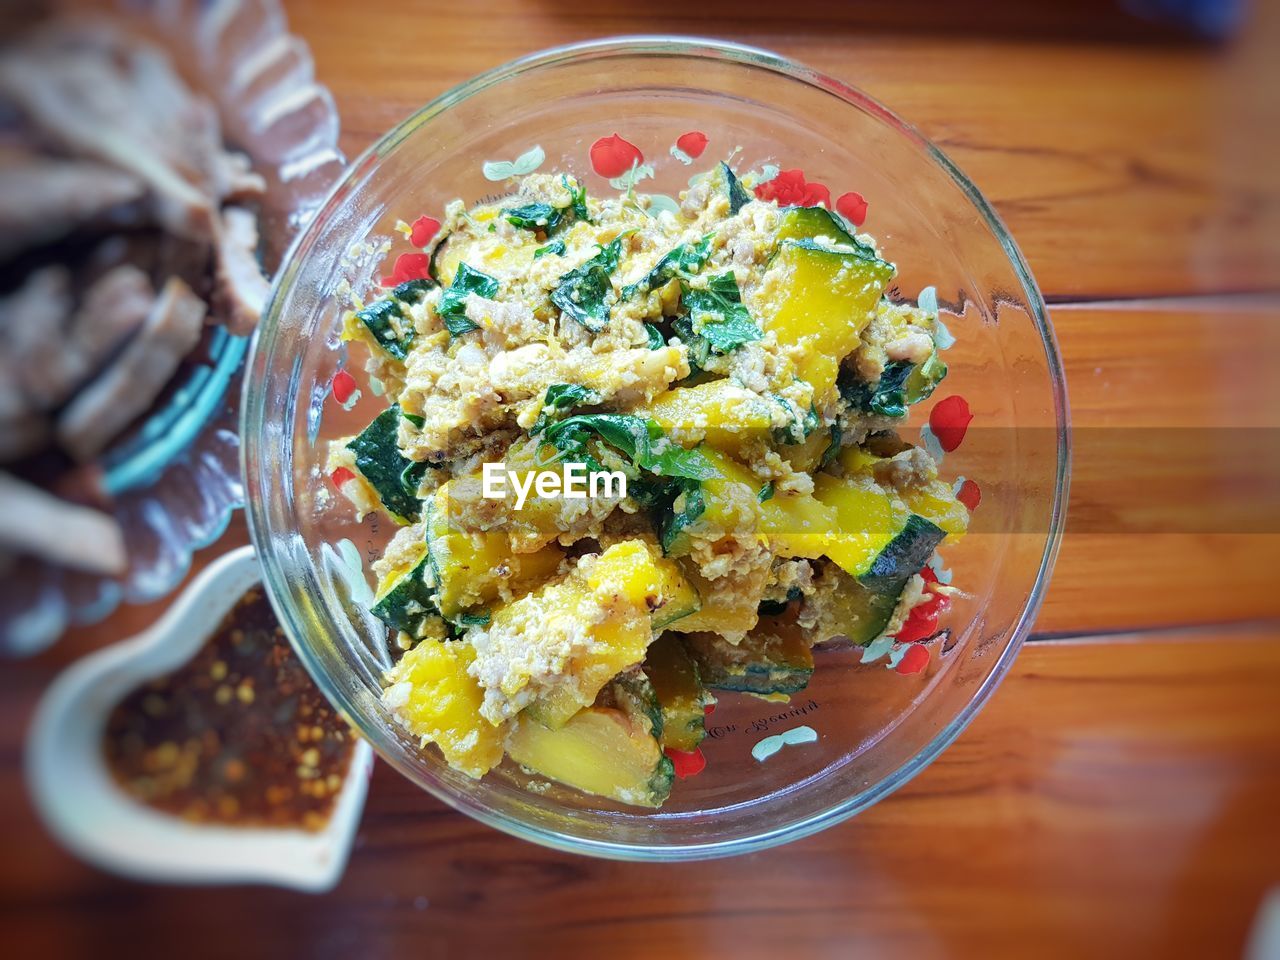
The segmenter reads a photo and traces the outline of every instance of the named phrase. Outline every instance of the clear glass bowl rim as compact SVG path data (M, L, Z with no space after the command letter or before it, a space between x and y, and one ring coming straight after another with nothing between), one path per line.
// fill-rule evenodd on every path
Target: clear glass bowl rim
M1039 612L1064 529L1070 470L1069 406L1059 351L1042 295L1026 261L1003 222L978 189L939 148L891 110L857 88L777 54L758 48L712 39L641 34L552 47L495 67L441 94L385 134L349 165L309 225L295 237L276 279L272 295L254 338L243 390L241 422L242 456L250 533L261 562L269 596L296 652L325 696L354 722L385 762L449 806L508 834L561 851L629 861L683 861L724 857L759 851L811 835L848 819L893 792L918 774L960 735L994 691L1016 657ZM1057 461L1049 531L1030 595L996 664L959 714L893 774L806 819L746 836L690 845L646 846L585 839L532 825L421 781L384 738L385 730L365 718L339 685L330 682L315 651L300 639L306 634L294 611L279 599L288 596L286 573L271 543L265 501L249 470L263 463L256 424L263 423L265 359L283 304L282 291L289 289L298 267L298 253L371 165L393 150L423 124L475 94L529 72L573 61L634 57L702 57L770 71L807 84L872 113L932 159L962 191L1001 246L1022 286L1026 306L1042 340L1054 403Z

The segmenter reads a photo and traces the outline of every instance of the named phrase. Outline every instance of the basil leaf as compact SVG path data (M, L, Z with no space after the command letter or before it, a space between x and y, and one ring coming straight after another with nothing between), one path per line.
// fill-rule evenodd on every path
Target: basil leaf
M646 322L644 325L648 339L648 346L650 350L654 350L661 349L667 345L666 340L661 330L651 323Z
M502 211L508 222L519 228L534 231L540 231L550 234L560 225L564 211L545 203L535 202Z
M768 481L761 489L757 495L759 502L763 503L771 499L774 495L774 485L773 481Z
M566 250L566 246L563 240L554 240L544 246L537 248L534 252L533 259L538 259L545 255L552 254L559 256L563 256Z
M714 467L699 450L687 450L665 437L661 428L651 421L638 416L619 414L584 414L567 418L546 428L545 439L568 457L585 452L587 440L594 435L621 451L635 466L661 476L703 480L718 476Z
M899 418L907 415L907 400L904 386L913 366L909 361L901 360L887 364L878 382L872 385L852 376L840 385L841 394L851 406L861 411L887 417Z
M802 413L795 404L775 395L774 400L786 410L787 422L784 427L776 427L771 431L774 442L783 445L791 445L803 443L821 425L821 421L813 407Z
M551 302L566 315L593 332L599 332L607 325L609 318L609 307L605 300L612 289L609 278L616 269L620 258L622 238L620 237L600 248L596 255L565 275L551 294Z
M356 315L373 336L379 347L394 358L402 361L406 359L415 334L411 323L395 299L388 297L379 300L356 312Z
M710 256L710 249L714 234L709 233L695 244L680 244L663 256L649 273L635 282L624 287L621 293L622 299L629 299L638 294L646 294L655 289L659 289L678 277L689 278L704 266Z
M444 291L437 307L437 312L443 320L446 328L452 336L459 336L479 327L465 315L465 307L468 296L474 294L487 298L493 298L498 292L500 284L497 279L472 268L464 262L459 264L458 269L449 288Z
M682 297L684 305L689 312L689 328L692 334L705 340L708 351L723 355L746 343L759 340L764 336L742 303L734 272L729 272L709 278L706 289L696 289L682 283Z
M414 426L420 429L425 425L425 417L414 414L402 412L402 418L410 423Z
M571 187L567 175L562 175L562 183L571 195L571 208L576 220L589 223L590 219L585 186L576 180L577 188Z
M544 399L543 408L530 431L530 435L537 435L553 421L555 412L571 409L578 406L592 405L603 402L603 397L594 390L578 384L554 384L547 387Z

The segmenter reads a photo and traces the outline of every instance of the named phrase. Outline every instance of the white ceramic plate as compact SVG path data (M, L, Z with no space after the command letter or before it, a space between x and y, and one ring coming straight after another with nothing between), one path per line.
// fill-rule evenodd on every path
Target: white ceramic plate
M252 546L225 555L200 574L157 623L139 635L80 660L58 677L39 704L27 743L27 778L38 812L51 833L73 853L103 869L142 880L177 883L268 883L317 893L332 888L341 877L362 812L372 765L372 751L367 743L358 739L351 766L327 827L319 832L278 828L242 828L189 823L136 802L115 785L100 747L110 710L140 684L181 667L196 654L240 597L260 580L260 569Z

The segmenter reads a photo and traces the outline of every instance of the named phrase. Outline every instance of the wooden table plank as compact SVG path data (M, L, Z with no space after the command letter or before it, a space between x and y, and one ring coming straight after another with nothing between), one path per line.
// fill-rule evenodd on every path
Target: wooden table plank
M1280 526L1260 524L1256 532L1244 533L1233 527L1211 532L1176 525L1186 500L1173 494L1190 483L1212 478L1213 456L1189 452L1183 467L1150 495L1172 515L1168 532L1108 532L1103 523L1135 512L1140 493L1111 485L1117 451L1111 436L1142 438L1142 428L1160 432L1152 442L1163 451L1176 441L1179 427L1198 445L1207 442L1211 428L1223 429L1222 475L1256 472L1256 457L1239 455L1241 445L1265 443L1273 453L1280 449L1280 381L1273 373L1273 358L1280 354L1280 305L1213 310L1146 306L1059 306L1052 310L1064 361L1078 442L1068 530L1036 630L1039 635L1109 631L1172 625L1280 617L1280 594L1272 588L1274 559L1280 552ZM168 601L144 607L126 607L103 626L76 631L47 656L59 662L106 642L130 635L154 620ZM248 541L242 514L237 514L223 539L197 556L192 576L211 558ZM1275 495L1254 491L1254 500L1276 507ZM1123 472L1139 475L1131 465Z
M1275 289L1280 279L1280 187L1263 158L1280 155L1275 100L1265 95L1271 46L1280 32L1280 11L1254 3L1249 27L1229 50L1193 45L1166 47L993 39L990 32L947 30L945 20L913 5L898 17L910 34L887 39L867 24L866 5L825 2L781 10L729 0L629 4L576 0L486 0L445 18L413 4L387 5L373 16L365 5L329 0L296 0L288 5L293 27L312 45L321 79L334 89L342 113L345 147L353 153L429 99L484 69L547 46L617 34L660 33L712 36L769 47L868 90L937 141L975 181L1006 219L1048 297L1057 300ZM388 37L402 38L390 55Z
M1121 642L1043 643L1025 649L1001 689L968 731L930 768L893 797L857 818L814 838L749 858L685 865L628 865L573 858L510 839L450 812L383 766L376 775L356 852L341 887L320 899L263 889L169 890L114 881L71 861L32 826L14 755L21 716L36 688L5 674L1 809L12 867L0 872L0 914L13 950L52 958L81 955L93 945L121 944L137 955L239 952L248 955L391 955L458 956L465 950L523 955L703 956L712 949L750 955L1023 956L1032 942L1037 956L1238 956L1263 892L1280 881L1280 834L1269 827L1280 790L1280 716L1273 697L1280 682L1280 628L1201 634L1168 634Z

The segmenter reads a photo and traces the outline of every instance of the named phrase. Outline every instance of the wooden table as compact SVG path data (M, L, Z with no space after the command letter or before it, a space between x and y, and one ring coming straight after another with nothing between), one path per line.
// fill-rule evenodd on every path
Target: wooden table
M728 861L672 866L615 864L570 857L510 839L455 814L379 765L350 868L335 892L317 898L266 889L170 890L118 881L81 865L55 848L33 819L21 777L21 737L38 693L64 663L150 623L163 605L126 609L32 661L5 665L0 682L0 805L6 847L0 854L0 923L13 956L79 956L109 952L177 955L454 956L476 953L681 957L733 951L780 955L1239 956L1264 893L1280 880L1280 591L1273 582L1280 545L1273 484L1249 493L1264 514L1254 528L1148 533L1140 516L1091 500L1106 463L1079 461L1071 516L1091 521L1110 508L1109 523L1073 522L1035 636L990 704L958 742L913 783L854 821L773 852ZM859 85L915 122L968 172L1010 225L1052 305L1078 427L1202 427L1186 457L1188 474L1212 484L1280 427L1280 189L1264 158L1279 156L1272 46L1280 33L1277 11L1261 3L1234 44L1218 48L1151 34L1101 0L1046 10L1007 1L963 12L941 0L869 7L827 0L786 4L500 0L447 5L296 0L289 11L344 115L344 148L353 153L417 105L474 73L540 47L615 33L709 34L770 47ZM241 521L195 567L246 538Z

